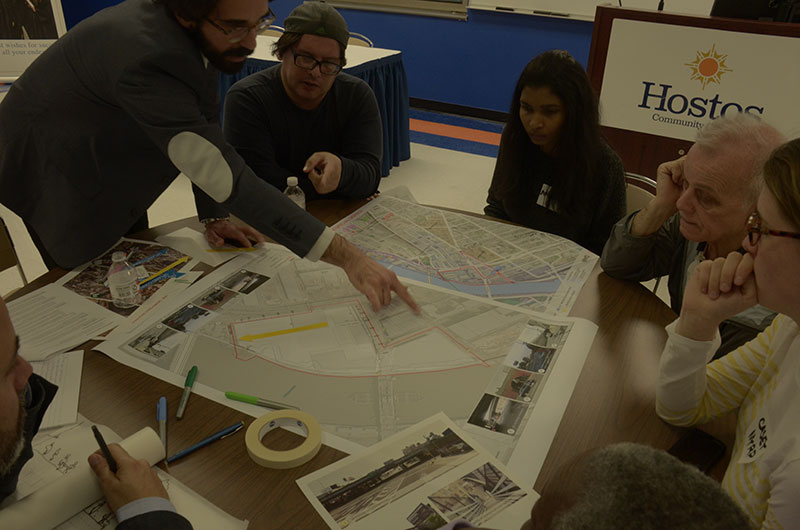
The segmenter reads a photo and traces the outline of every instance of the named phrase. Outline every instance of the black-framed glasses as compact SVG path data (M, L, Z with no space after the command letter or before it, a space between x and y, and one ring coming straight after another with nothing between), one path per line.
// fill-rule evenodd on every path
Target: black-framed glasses
M784 231L774 230L762 227L761 222L762 221L758 212L753 212L749 217L746 224L750 244L753 245L757 244L762 234L766 234L781 237L787 237L795 239L800 239L800 233Z
M311 56L303 54L298 54L292 47L291 51L294 58L294 65L311 72L318 64L320 72L325 75L336 75L341 71L343 67L341 64L329 61L319 61Z
M214 27L225 35L230 43L237 43L244 39L252 30L257 35L264 33L267 29L276 19L276 15L268 7L268 13L261 18L258 22L250 26L239 26L231 28L226 28L215 22L211 18L207 17L204 19Z

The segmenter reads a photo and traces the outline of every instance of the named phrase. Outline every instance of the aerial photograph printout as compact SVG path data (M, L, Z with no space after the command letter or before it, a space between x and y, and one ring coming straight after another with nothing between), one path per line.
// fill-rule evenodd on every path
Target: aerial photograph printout
M454 520L465 519L474 524L496 528L517 528L527 519L531 508L538 496L532 489L521 486L521 481L510 475L503 465L487 453L443 414L437 414L360 453L346 458L301 478L297 482L303 492L331 529L370 530L378 528L385 530L434 530Z

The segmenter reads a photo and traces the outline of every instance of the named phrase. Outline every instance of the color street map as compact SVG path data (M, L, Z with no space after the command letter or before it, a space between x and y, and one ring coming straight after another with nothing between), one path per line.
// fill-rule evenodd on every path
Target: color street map
M595 254L564 238L546 233L482 218L419 205L413 202L383 194L335 225L334 229L373 258L400 276L464 293L483 297L553 315L567 315L598 258Z

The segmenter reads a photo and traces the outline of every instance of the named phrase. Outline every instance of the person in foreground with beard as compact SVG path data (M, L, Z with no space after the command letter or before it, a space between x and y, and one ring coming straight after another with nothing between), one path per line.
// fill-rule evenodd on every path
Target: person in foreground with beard
M57 387L41 377L32 373L32 367L19 353L19 340L15 333L4 301L0 297L0 503L15 491L22 468L33 456L31 442L38 430L47 409L56 394ZM153 469L144 461L135 460L117 444L111 444L109 448L118 465L117 473L112 473L103 457L97 452L89 456L89 464L96 474L110 507L117 516L119 530L147 530L155 528L169 528L175 530L191 530L191 524L175 511L161 482Z
M256 45L256 35L264 31L274 19L267 0L126 0L79 23L37 58L14 83L0 105L0 201L23 219L48 268L74 268L102 254L125 234L147 228L146 210L182 171L197 188L251 226L236 226L227 219L205 219L219 240L233 239L248 247L251 241L263 241L262 232L312 262L320 259L343 268L354 286L368 297L375 311L391 303L392 290L416 310L416 305L395 274L382 267L257 176L225 140L219 124L218 73L239 71Z

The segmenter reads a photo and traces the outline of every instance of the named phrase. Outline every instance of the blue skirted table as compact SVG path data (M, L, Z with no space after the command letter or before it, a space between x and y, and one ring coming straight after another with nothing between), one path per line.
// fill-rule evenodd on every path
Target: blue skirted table
M388 176L391 168L410 157L408 85L400 51L351 46L346 50L347 66L344 71L365 81L372 89L376 97L381 116L383 132L382 176ZM219 84L220 101L221 109L228 90L235 82L249 75L274 65L278 62L271 54L272 44L276 38L269 36L259 36L257 49L253 55L246 60L245 65L239 73L231 75L220 75Z

